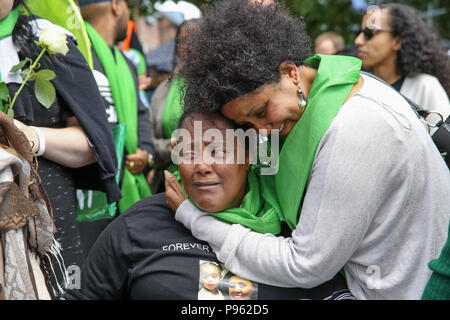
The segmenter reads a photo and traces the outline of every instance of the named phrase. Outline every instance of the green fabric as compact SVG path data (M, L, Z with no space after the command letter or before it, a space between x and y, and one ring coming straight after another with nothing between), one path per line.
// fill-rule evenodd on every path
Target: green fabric
M17 22L19 16L19 12L18 8L14 8L4 19L0 20L0 39L2 39L11 35Z
M77 221L94 221L102 219L110 219L114 217L117 210L117 205L115 202L108 205L106 193L94 190L77 190ZM116 175L116 181L119 185L120 177L124 147L126 131L126 124L118 124L112 128L112 133L118 161L118 172Z
M0 21L0 39L2 39L6 37L11 35L17 22L19 16L19 12L18 8L14 8L6 17Z
M308 96L306 109L302 116L296 124L284 142L279 155L279 170L275 176L262 176L262 180L273 180L278 200L281 207L282 215L281 219L287 223L292 230L297 224L302 200L307 182L314 159L317 147L320 141L351 91L354 85L360 79L361 60L352 57L329 55L315 55L304 62L318 71Z
M146 63L145 58L141 52L140 51L133 48L128 49L131 51L132 51L138 56L139 60L139 64L137 67L137 71L139 76L145 75L146 71L147 71L147 67Z
M180 118L183 113L183 102L181 98L183 93L182 90L183 79L176 77L173 81L167 97L163 112L162 119L162 124L164 133L166 138L171 138L172 134L178 127L178 123Z
M429 267L433 272L426 286L422 296L422 300L450 300L450 224L449 226L448 237L446 242L442 250L438 259L434 259L429 263Z
M278 213L270 204L270 202L264 201L266 194L271 192L271 188L267 188L264 184L260 183L257 172L258 170L258 166L251 166L251 167L247 175L247 192L243 199L239 208L232 208L222 212L210 213L213 216L225 222L232 224L240 224L257 232L262 233L270 233L275 235L279 233L281 229L281 224ZM180 183L182 182L178 171L174 173ZM196 204L189 198L185 191L185 194L194 205Z
M76 3L72 0L25 0L25 3L33 14L46 19L57 25L63 27L77 37L77 47L85 58L90 68L93 69L93 62L91 49L91 45L79 8Z
M137 114L137 97L135 83L132 74L124 57L117 47L113 47L114 56L110 48L104 40L90 24L86 22L86 27L89 37L108 78L114 102L115 108L117 112L119 123L125 123L127 127L125 139L125 149L128 154L135 154L138 146L138 133L137 129L138 123ZM124 172L121 189L122 197L119 202L119 210L121 213L138 201L152 194L146 179L142 173L134 175L124 168Z

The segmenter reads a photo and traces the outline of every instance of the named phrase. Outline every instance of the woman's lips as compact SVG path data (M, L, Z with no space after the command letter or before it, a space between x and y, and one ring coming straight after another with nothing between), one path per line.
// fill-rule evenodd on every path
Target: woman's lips
M358 57L361 58L367 56L367 53L364 51L362 51L358 50L357 53Z
M202 190L207 190L212 189L216 187L221 183L213 181L212 181L209 181L205 182L195 182L193 183L194 187L195 187Z

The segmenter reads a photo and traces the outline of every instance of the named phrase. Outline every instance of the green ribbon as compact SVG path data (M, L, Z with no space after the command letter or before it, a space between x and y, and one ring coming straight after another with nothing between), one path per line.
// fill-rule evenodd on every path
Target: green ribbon
M126 61L119 49L113 46L114 55L105 41L89 23L85 22L87 32L94 48L103 67L110 84L111 91L118 117L120 123L126 123L125 149L128 154L135 154L138 146L138 133L137 128L138 124L137 113L137 97L135 83L132 74ZM122 212L135 203L140 200L151 195L151 191L144 175L141 173L135 175L130 172L124 166L124 173L122 182L121 191L123 196L119 202L119 211Z
M164 133L167 138L171 138L172 134L178 127L178 122L180 118L183 113L183 102L181 98L182 94L183 94L182 89L183 79L176 77L173 81L167 97L163 112L162 119L162 124Z
M281 229L281 224L278 211L271 206L270 202L265 201L266 195L273 190L268 186L260 182L258 175L259 166L254 165L249 169L247 176L247 192L244 197L239 208L231 208L221 212L214 212L209 214L225 222L232 224L240 224L257 232L265 234L266 233L270 233L275 235L279 233ZM178 171L174 173L180 183L182 182ZM195 205L196 205L187 195L185 191L186 197Z
M0 20L0 39L2 39L6 37L11 35L17 22L19 15L19 10L17 7L11 11L4 19Z
M354 85L360 79L361 60L351 57L332 55L315 55L304 62L318 71L309 94L305 112L296 124L286 139L280 152L279 159L279 170L274 177L262 176L261 179L274 180L266 183L274 183L276 193L282 213L282 220L286 221L290 228L294 229L297 224L301 207L301 203L319 142L329 127L346 99L349 95Z

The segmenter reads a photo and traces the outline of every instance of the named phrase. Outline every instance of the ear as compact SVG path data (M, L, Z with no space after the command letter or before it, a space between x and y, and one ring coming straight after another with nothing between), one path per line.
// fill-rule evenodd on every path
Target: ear
M393 40L393 50L396 51L400 51L400 50L402 47L402 41L400 37L394 37Z
M111 3L111 7L112 13L115 15L113 16L118 16L120 13L120 1L122 0L112 0Z
M279 67L279 71L281 76L286 76L293 80L296 84L298 83L300 79L298 67L293 62L289 61L285 61L281 63Z

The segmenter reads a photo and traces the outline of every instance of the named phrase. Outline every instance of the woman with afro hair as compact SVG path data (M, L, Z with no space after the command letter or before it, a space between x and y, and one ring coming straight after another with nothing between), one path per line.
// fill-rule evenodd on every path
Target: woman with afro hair
M361 31L355 39L355 43L358 48L358 56L362 61L363 67L372 69L374 74L392 85L399 91L427 111L434 111L440 113L444 120L450 115L450 60L440 38L431 25L429 25L418 10L406 5L392 3L394 4L383 4L373 10L369 10L362 20Z
M166 173L166 193L168 205L176 212L175 218L186 226L196 238L207 241L226 268L240 277L256 282L285 287L313 288L331 279L339 272L345 272L348 288L357 299L420 299L431 272L426 264L437 256L445 243L449 218L450 176L446 165L428 133L406 100L395 90L369 75L361 73L361 59L337 55L311 55L311 46L302 19L293 18L278 4L251 3L240 0L214 1L205 7L202 23L184 42L182 76L186 78L185 110L202 109L218 111L244 128L251 127L263 135L271 134L270 141L280 136L280 147L276 174L264 175L262 168L259 177L267 188L264 193L265 199L291 231L287 237L260 233L249 227L220 220L195 206L185 198L183 190L173 175ZM195 172L196 176L215 181L211 170L206 165ZM208 192L218 187L209 186Z

